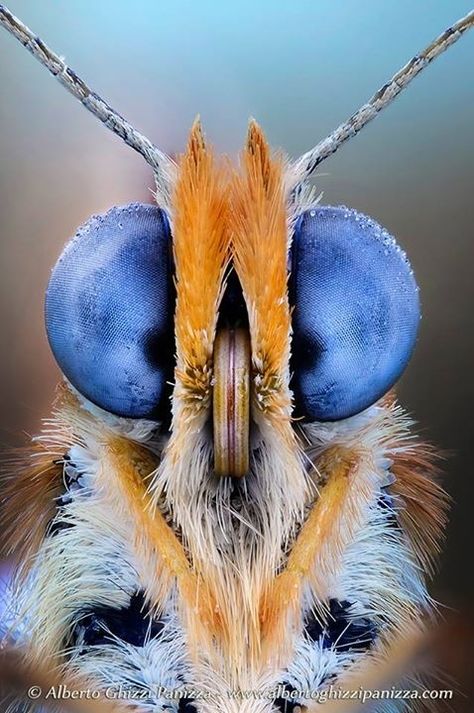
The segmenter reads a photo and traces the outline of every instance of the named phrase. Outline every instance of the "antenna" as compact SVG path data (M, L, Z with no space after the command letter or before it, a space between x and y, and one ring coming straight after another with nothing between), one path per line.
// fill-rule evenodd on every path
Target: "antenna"
M56 54L24 24L4 6L0 4L0 24L11 34L76 98L111 131L121 137L126 144L136 151L141 154L154 171L159 194L166 198L169 194L169 187L175 173L176 166L174 161L137 130L98 95Z
M474 26L474 10L473 10L449 28L427 46L422 52L415 56L385 84L357 111L346 121L339 126L328 136L294 162L291 167L291 177L292 187L295 187L309 177L324 160L338 150L341 145L349 139L357 134L404 90L413 79L420 73L435 59L458 40L465 32Z

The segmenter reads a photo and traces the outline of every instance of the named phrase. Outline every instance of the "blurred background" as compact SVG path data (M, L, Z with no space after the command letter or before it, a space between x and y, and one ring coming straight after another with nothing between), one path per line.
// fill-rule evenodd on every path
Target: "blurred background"
M208 138L219 151L235 156L242 144L249 116L254 116L263 126L272 145L295 157L312 146L356 109L418 50L470 9L470 2L434 0L292 0L241 0L222 3L212 0L137 0L132 4L123 0L10 1L10 7L113 106L168 153L182 151L195 114L200 113ZM441 569L432 589L435 597L456 610L467 611L473 597L472 546L474 479L472 473L474 381L471 370L474 348L473 307L474 32L455 45L410 86L386 112L323 165L316 182L327 203L345 203L373 216L398 238L411 259L421 290L424 314L418 347L398 390L402 401L418 420L423 433L449 454L444 482L454 502ZM67 238L93 213L134 200L152 201L153 177L142 159L98 123L13 39L0 30L0 149L1 323L2 327L0 433L2 448L23 442L25 434L36 433L48 408L59 374L48 347L43 326L43 295L51 269Z

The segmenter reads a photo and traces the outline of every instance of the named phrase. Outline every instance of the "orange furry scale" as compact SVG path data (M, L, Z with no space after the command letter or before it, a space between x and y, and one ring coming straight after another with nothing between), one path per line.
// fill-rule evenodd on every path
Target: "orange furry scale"
M439 463L442 456L431 444L419 441L405 450L395 455L392 469L395 479L390 488L391 493L399 498L402 504L399 515L402 528L407 534L422 569L429 574L433 574L445 535L450 502L450 498L439 483L440 471Z
M72 405L76 397L62 384L58 389L51 416L44 421L42 434L27 445L11 451L3 461L0 478L0 485L2 493L1 515L3 535L1 549L2 557L13 556L21 565L22 571L26 575L46 533L49 524L53 518L56 506L55 502L61 493L63 485L63 461L64 455L73 443L72 429L62 414L63 407Z

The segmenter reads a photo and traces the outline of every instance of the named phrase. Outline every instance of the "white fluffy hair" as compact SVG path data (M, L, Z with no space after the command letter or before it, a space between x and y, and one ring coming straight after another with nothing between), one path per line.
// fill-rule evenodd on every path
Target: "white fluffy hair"
M251 471L235 497L227 481L212 478L210 433L200 428L187 443L177 466L181 470L175 481L169 464L165 468L162 442L149 424L135 422L132 429L126 419L102 418L102 412L84 402L72 413L62 416L74 424L75 443L67 454L81 476L81 486L69 491L51 526L58 530L44 540L26 583L16 585L10 600L15 602L16 638L28 644L33 662L48 659L67 674L79 674L103 689L109 685L148 689L163 686L171 689L198 689L207 695L194 703L201 713L268 713L277 709L269 698L235 698L229 691L268 691L284 682L298 691L323 689L329 679L334 686L365 658L383 656L385 641L396 630L402 631L406 622L430 609L431 603L407 535L392 524L400 503L379 507L380 494L394 481L390 471L393 455L414 446L408 435L411 423L398 406L380 404L337 424L306 424L297 428L304 457L300 461L301 489L296 498L285 486L284 460L279 443L271 440L271 434L255 431ZM377 639L370 651L338 650L338 642L323 646L322 640L311 641L302 626L298 630L289 628L287 660L271 656L263 661L250 649L245 637L255 615L254 603L275 573L284 569L288 554L313 502L325 491L312 464L334 444L366 453L363 477L371 484L369 497L348 537L341 531L341 561L336 569L328 570L327 599L322 602L310 579L305 585L301 603L301 622L311 614L325 623L329 598L350 602L350 618L369 618L377 628ZM233 638L227 649L214 640L196 647L196 633L189 630L189 620L183 620L176 585L168 583L158 594L153 577L147 578L136 556L134 524L123 509L120 519L110 509L109 495L100 484L104 436L114 434L133 442L141 443L162 460L151 484L169 523L181 540L190 562L200 566L214 582L220 605L234 621ZM146 591L152 609L164 624L157 635L146 637L143 646L134 646L110 634L109 642L81 651L80 642L71 642L71 632L87 611L96 606L126 608L134 592ZM177 710L178 701L151 697L138 706L136 702L121 702L135 711ZM376 711L404 710L395 701L382 701ZM161 601L159 609L153 609L153 599Z

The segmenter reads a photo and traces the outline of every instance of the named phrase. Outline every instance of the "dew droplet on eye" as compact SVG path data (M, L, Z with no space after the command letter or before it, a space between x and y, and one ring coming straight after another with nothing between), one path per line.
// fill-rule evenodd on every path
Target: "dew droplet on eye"
M316 211L314 210L310 210L310 215L311 217L315 217L316 215Z

